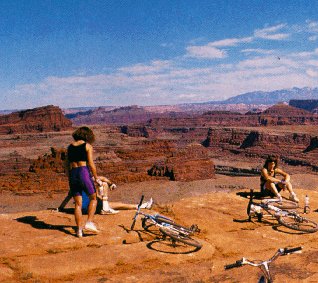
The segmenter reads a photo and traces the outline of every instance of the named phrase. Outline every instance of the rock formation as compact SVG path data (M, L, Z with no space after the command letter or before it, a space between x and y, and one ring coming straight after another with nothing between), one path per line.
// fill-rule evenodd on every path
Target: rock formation
M0 116L0 134L10 134L21 133L38 132L59 131L67 129L72 126L72 122L66 118L64 116L60 108L56 106L50 105L48 106L42 107L16 112L6 115Z
M208 156L208 151L204 147L199 144L191 144L183 148L176 149L172 156L168 157L164 160L155 163L148 172L150 175L154 176L167 177L171 180L182 181L190 181L194 180L207 179L215 177L214 164L212 160Z

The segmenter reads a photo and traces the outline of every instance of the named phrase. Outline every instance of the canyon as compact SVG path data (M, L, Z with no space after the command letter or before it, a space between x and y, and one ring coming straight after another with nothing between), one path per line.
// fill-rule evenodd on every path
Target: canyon
M276 154L287 169L297 168L297 172L315 173L318 169L318 133L317 129L318 117L308 111L283 104L277 104L259 113L244 114L220 111L211 111L202 113L176 112L165 112L159 117L157 111L152 117L150 113L142 123L144 110L135 106L118 110L109 123L104 119L92 126L96 134L97 140L94 146L96 163L99 172L117 183L142 182L157 179L165 179L173 181L189 181L213 178L216 174L240 175L244 176L258 174L263 161L267 155ZM0 135L2 147L0 184L2 190L21 192L21 186L24 192L54 191L67 189L67 179L64 166L65 148L71 141L71 120L64 117L60 109L52 105L27 111L0 116L3 128L11 127L10 133ZM36 123L42 127L35 127Z
M208 110L201 112L160 112L148 113L136 106L116 110L108 108L106 117L97 120L94 110L90 126L96 135L94 146L94 158L99 174L106 176L118 185L118 189L109 193L111 200L136 204L143 193L147 199L153 196L155 203L152 212L165 215L184 225L198 224L201 231L196 237L204 246L199 252L179 244L174 248L169 241L162 241L155 235L145 233L138 222L135 231L128 231L134 211L122 211L115 215L96 215L95 219L101 231L99 235L85 234L81 240L75 237L72 201L67 205L65 213L55 210L68 193L68 181L64 166L66 147L72 140L72 133L79 124L78 115L66 118L60 109L54 106L25 110L28 115L13 113L0 116L1 126L0 141L0 192L2 201L0 205L0 236L1 242L0 281L7 282L66 282L248 282L257 278L259 272L248 267L225 272L223 266L244 256L259 259L269 258L279 247L303 245L303 254L280 258L273 268L274 280L293 282L317 282L317 234L303 234L289 231L274 223L247 222L246 208L248 201L245 196L251 188L259 191L259 172L267 155L276 154L280 159L280 166L290 173L294 187L301 201L299 211L303 210L303 200L306 194L310 196L311 211L308 218L318 221L317 206L318 134L317 117L309 111L284 104L276 104L265 109L244 113ZM94 258L88 265L85 258Z

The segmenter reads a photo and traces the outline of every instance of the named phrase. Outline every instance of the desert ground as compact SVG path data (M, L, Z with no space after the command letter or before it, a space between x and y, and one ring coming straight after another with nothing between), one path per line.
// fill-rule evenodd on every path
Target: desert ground
M137 203L142 193L146 198L153 197L156 203L150 213L158 212L172 218L179 223L187 226L196 223L202 231L194 237L202 243L203 247L199 251L181 244L173 247L170 241L161 240L157 233L152 234L142 230L140 218L134 231L129 231L134 211L128 210L115 215L96 215L95 220L101 232L96 235L86 233L83 238L75 237L75 222L72 213L73 203L69 203L66 212L58 212L53 209L59 205L65 194L41 194L30 196L18 196L8 192L1 194L0 234L1 242L0 282L256 282L261 270L247 266L237 269L224 271L224 265L234 262L244 256L250 259L266 259L273 255L277 248L303 246L303 253L278 258L271 269L276 282L318 282L318 242L317 233L304 234L282 227L275 221L260 223L256 221L247 222L246 207L249 200L241 193L248 192L250 188L258 188L259 177L229 177L217 175L215 179L187 182L154 181L128 184L123 184L110 194L111 200L132 203ZM318 221L318 185L316 175L294 174L292 179L300 199L300 212L306 193L310 196L311 211L307 216L311 219Z
M224 270L224 265L232 263L243 257L262 261L272 256L278 248L302 246L304 252L279 258L271 267L275 282L318 282L318 233L306 234L288 229L278 224L276 220L260 222L254 221L248 223L246 211L248 200L246 196L251 188L259 191L259 176L228 176L216 174L215 178L192 181L170 181L164 178L160 180L155 178L148 181L119 183L117 189L111 192L109 197L111 201L137 204L142 194L146 200L153 196L155 204L149 213L160 213L173 219L178 223L185 226L198 225L201 231L194 237L204 245L200 250L180 244L173 246L170 241L162 239L157 231L151 233L142 230L140 218L133 232L129 229L135 212L131 210L122 211L115 215L95 215L95 221L101 232L96 235L84 232L84 238L76 238L75 233L75 222L73 214L73 202L70 201L65 212L60 212L56 210L68 192L67 182L62 186L53 190L46 189L45 185L59 174L52 175L50 179L44 180L49 175L36 175L35 173L23 173L24 167L19 167L20 175L12 173L19 163L4 163L13 160L35 159L50 152L50 146L61 148L70 143L72 130L55 133L0 135L2 169L11 169L1 175L2 183L10 185L0 190L0 282L256 282L261 273L259 269L246 266L236 269ZM300 200L299 212L303 211L305 195L309 195L311 211L305 216L318 222L318 184L317 173L301 167L283 165L291 175L292 183ZM101 151L114 148L126 149L140 139L112 132L107 127L96 128L99 135L96 146ZM259 157L242 159L242 155L220 155L216 151L215 164L244 168L255 168L262 165L263 159ZM293 131L317 134L317 127L309 126L289 128L279 127L265 130L280 132ZM27 177L32 174L43 178L31 180L28 188L23 188L23 177Z

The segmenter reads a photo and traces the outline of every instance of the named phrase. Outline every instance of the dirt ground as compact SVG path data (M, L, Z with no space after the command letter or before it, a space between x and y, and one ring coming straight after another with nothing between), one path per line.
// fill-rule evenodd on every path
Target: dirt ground
M194 237L204 245L200 250L180 244L173 248L169 240L162 240L157 230L150 233L142 230L140 218L134 231L129 231L134 211L123 211L115 215L95 215L95 221L102 232L97 235L87 233L80 239L75 237L75 224L72 212L72 201L68 206L67 212L58 212L51 209L58 206L65 195L49 195L15 196L8 193L1 193L0 222L0 282L7 282L230 282L256 282L261 270L247 266L225 271L223 266L244 257L251 259L267 259L280 247L288 247L303 246L303 253L279 258L271 267L272 273L276 282L318 282L318 233L305 234L282 227L276 221L256 222L247 222L246 210L248 199L243 196L250 188L258 188L259 177L229 177L218 175L216 179L183 183L162 181L128 184L121 186L110 194L110 200L137 203L142 193L146 199L152 196L156 203L151 213L158 212L172 218L180 224L187 226L196 223L202 231ZM292 175L293 183L300 199L301 212L305 195L310 195L311 212L307 217L318 222L318 183L316 175L300 175Z

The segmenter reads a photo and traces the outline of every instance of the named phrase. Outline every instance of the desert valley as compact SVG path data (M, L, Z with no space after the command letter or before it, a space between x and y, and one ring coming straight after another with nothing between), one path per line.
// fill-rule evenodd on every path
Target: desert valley
M64 110L52 105L0 115L1 164L0 177L1 196L0 211L1 245L0 282L256 282L260 272L257 268L247 267L225 271L223 266L244 257L254 259L267 259L280 247L303 246L303 253L279 258L271 268L276 282L318 282L318 233L306 234L285 228L274 221L264 222L248 222L246 211L248 200L246 196L250 189L259 190L259 174L265 158L272 153L278 155L283 169L291 174L293 185L300 199L300 213L303 209L305 195L309 195L311 210L307 217L318 222L318 117L315 113L315 107L309 110L302 107L304 101L289 103L247 107L238 104L231 109L221 106L204 105L200 108L196 105L186 109L181 107L102 107L79 111ZM118 188L110 193L110 200L136 204L142 194L147 198L153 197L155 204L151 212L159 212L186 226L196 223L202 231L195 236L204 246L199 250L182 245L172 246L168 240L160 241L157 235L143 231L139 220L135 231L128 231L135 211L123 211L115 215L96 215L95 220L101 231L98 235L87 234L81 240L75 237L75 221L72 213L73 203L69 203L65 212L59 212L55 210L68 192L68 181L64 170L65 148L72 140L71 133L79 125L89 125L95 132L94 156L99 174L106 176L117 184Z

